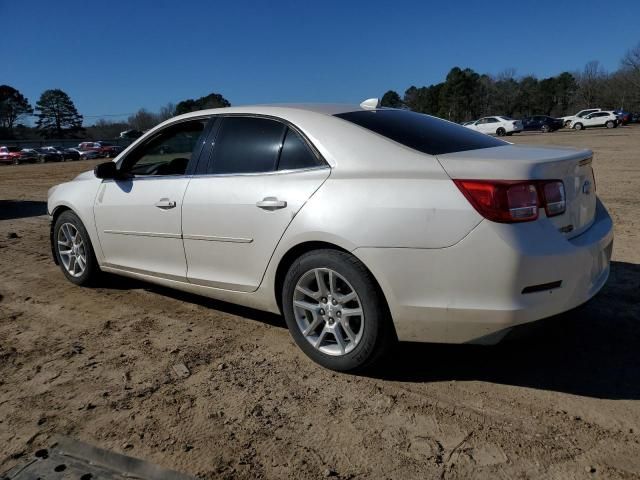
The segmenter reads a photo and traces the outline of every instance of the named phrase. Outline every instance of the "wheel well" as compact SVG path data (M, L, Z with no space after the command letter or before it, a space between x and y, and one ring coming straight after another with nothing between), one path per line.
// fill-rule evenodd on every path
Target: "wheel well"
M334 244L326 242L314 241L299 244L290 249L281 259L276 271L274 286L274 291L278 307L281 313L283 313L282 302L282 289L284 284L284 280L289 269L296 259L308 252L315 250L326 249L330 249L343 252L352 255L349 251ZM388 318L391 320L391 328L394 335L396 335L389 306L383 291L379 283L371 271L365 266L372 277L387 309Z
M52 213L52 220L50 226L50 241L51 253L55 264L58 264L58 260L55 253L54 244L54 226L57 219L64 211L71 210L69 207L63 205L55 208Z
M280 310L282 313L282 289L287 272L296 259L304 254L314 250L325 249L331 249L348 253L348 251L334 244L326 242L314 241L299 244L290 249L281 259L276 271L274 286L274 291L277 303Z

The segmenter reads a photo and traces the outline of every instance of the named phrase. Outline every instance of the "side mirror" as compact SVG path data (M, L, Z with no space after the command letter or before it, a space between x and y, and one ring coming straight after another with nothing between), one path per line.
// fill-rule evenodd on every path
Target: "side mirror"
M115 162L111 161L99 164L94 168L94 174L97 178L104 179L115 179L118 175L117 166Z

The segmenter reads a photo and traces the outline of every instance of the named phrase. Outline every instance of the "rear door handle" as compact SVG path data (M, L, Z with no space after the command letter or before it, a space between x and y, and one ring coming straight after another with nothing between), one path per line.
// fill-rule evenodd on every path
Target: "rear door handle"
M285 208L287 205L287 201L279 200L275 197L265 197L262 201L258 201L256 204L257 207L266 210L275 210Z
M172 209L176 207L176 203L175 201L171 201L168 199L164 198L155 203L155 207L165 210Z

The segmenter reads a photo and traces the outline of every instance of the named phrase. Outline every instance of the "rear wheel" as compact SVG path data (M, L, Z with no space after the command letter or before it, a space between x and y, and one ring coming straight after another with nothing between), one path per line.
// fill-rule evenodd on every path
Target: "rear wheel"
M541 129L542 133L549 133L550 131L550 127L547 125L543 125Z
M506 130L502 127L501 127L497 129L496 133L498 136L502 136L506 135Z
M52 240L56 258L64 275L72 282L78 285L88 285L96 279L100 272L90 240L89 236L83 224L77 215L68 209L58 216L55 221Z
M615 123L612 121L610 120L605 123L606 128L610 129L615 127Z
M375 365L396 339L386 303L378 286L371 274L359 260L344 252L326 249L313 251L303 255L291 266L285 278L282 295L282 302L285 319L292 336L299 347L315 362L327 368L339 371L359 371Z
M584 127L582 123L577 123L573 125L573 129L578 130L582 130Z
M19 165L21 163L19 158L14 158L13 163L15 165Z
M564 127L566 128L570 127L571 123L571 120L566 120L564 123Z

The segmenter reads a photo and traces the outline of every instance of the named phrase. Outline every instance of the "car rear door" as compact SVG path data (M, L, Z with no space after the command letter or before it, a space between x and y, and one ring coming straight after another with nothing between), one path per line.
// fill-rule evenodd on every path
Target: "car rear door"
M118 164L123 179L104 180L98 191L94 205L94 214L97 231L107 267L157 276L170 279L186 281L186 265L181 230L183 197L190 179L189 172L195 165L204 145L204 139L208 133L209 121L206 117L171 124L157 132L129 153Z
M287 227L300 209L329 176L330 169L313 147L295 127L275 119L250 116L226 116L211 134L215 145L210 158L198 165L198 174L192 178L184 197L182 227L188 279L192 283L237 291L255 291L259 286L272 254Z

